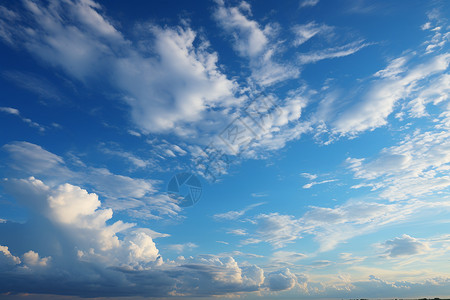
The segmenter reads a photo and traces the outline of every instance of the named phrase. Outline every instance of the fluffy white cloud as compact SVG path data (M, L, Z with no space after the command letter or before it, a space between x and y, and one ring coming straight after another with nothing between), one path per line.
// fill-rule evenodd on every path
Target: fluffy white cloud
M162 195L156 194L156 188L160 181L140 178L134 178L127 176L111 173L107 168L96 168L85 166L83 163L81 169L77 166L78 171L71 171L63 158L48 151L37 145L26 142L13 142L3 146L2 149L9 156L7 162L10 168L16 170L21 177L37 175L53 187L67 182L71 182L82 186L87 185L93 187L94 192L106 198L105 202L108 206L117 210L129 209L129 212L136 217L155 218L161 218L161 216L176 216L181 209L166 195Z
M21 262L20 258L15 256L11 254L7 246L1 246L0 244L0 268L2 268L6 265L16 265L21 263Z
M408 235L405 234L400 237L397 237L392 240L388 240L381 245L386 249L386 255L391 258L420 254L430 250L428 244L420 241Z
M208 43L200 40L200 46L195 47L196 33L189 28L162 28L152 25L141 25L142 32L146 32L147 39L145 43L154 45L149 49L143 51L128 40L102 15L100 5L93 1L76 1L54 2L50 5L46 6L39 2L24 1L24 8L30 22L26 24L5 24L4 30L14 43L25 48L36 57L62 70L71 76L86 83L108 74L106 78L116 91L123 94L123 99L130 107L133 121L144 133L173 131L177 133L182 132L173 129L204 118L203 114L208 108L227 103L227 99L233 98L234 83L221 73L217 65L218 58L216 53L208 51Z
M265 284L271 291L276 291L287 290L291 289L296 285L297 281L297 279L295 275L291 273L289 269L287 268L281 270L269 273L266 275Z
M35 251L30 250L23 255L23 261L26 266L33 267L45 267L48 265L51 258L50 257L40 258L38 253L34 252Z
M252 20L249 20L244 14L245 11L240 7L225 7L223 2L219 4L219 5L215 13L215 18L219 21L221 26L227 31L233 34L234 38L234 46L236 50L241 56L252 57L260 54L264 51L266 46L268 43L268 39L258 23Z
M8 287L8 291L24 291L38 293L43 293L48 289L55 293L91 296L100 290L104 291L111 288L110 279L118 289L130 295L154 296L183 295L201 296L222 295L233 295L239 292L251 292L265 289L265 278L263 269L251 264L239 265L233 257L227 255L221 256L207 255L188 259L180 258L175 261L164 262L153 238L167 236L148 229L138 228L130 229L136 225L118 221L112 222L112 209L103 209L97 195L67 183L52 188L39 180L32 177L27 179L9 179L3 182L5 189L21 204L33 207L34 217L45 217L49 222L45 227L32 229L44 232L46 237L55 236L58 241L57 247L36 246L45 250L47 256L43 257L32 249L23 255L23 260L11 254L6 246L0 246L0 260L2 268L7 267L18 276ZM272 289L281 290L290 288L290 272L282 271L277 275L273 274L269 283ZM172 245L174 250L184 251L197 245L191 243L180 245ZM67 292L75 281L81 290ZM26 268L26 273L13 269L15 265ZM47 280L58 281L58 287L49 285ZM42 280L35 272L43 272L45 276ZM96 291L91 290L88 285L96 284ZM27 246L32 247L34 243L31 239ZM24 227L21 232L26 234L25 229L30 227ZM148 279L155 283L149 286ZM0 226L0 235L4 227ZM108 285L103 281L108 278ZM146 278L144 283L141 278Z

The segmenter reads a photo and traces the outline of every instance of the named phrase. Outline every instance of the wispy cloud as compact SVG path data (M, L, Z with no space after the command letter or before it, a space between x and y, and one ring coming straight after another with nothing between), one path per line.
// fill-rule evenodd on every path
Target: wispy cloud
M299 55L299 60L301 64L308 64L317 62L323 60L327 59L331 59L343 57L354 54L364 48L372 44L362 42L364 41L360 41L358 42L354 42L347 44L343 46L336 47L302 54Z
M317 182L315 181L309 183L304 185L303 186L304 189L308 189L314 186L314 185L318 185L328 183L337 181L337 179L333 179L331 180L325 180Z
M248 211L254 208L262 205L266 203L267 202L262 202L258 203L252 204L239 211L231 211L224 213L216 214L212 217L217 220L233 220L237 219L241 217Z
M333 27L325 25L320 25L314 22L312 22L302 25L297 25L292 28L293 31L296 37L293 43L295 47L301 45L317 35L324 35L331 34L333 30Z
M23 122L27 124L31 127L37 128L39 131L44 132L46 128L43 126L35 122L28 118L22 116L19 110L14 108L8 107L0 107L0 112L1 112L19 117Z

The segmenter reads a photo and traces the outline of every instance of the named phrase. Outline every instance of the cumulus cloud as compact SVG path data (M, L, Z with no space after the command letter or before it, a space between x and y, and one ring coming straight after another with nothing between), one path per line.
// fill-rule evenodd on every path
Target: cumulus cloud
M391 240L386 241L382 245L386 250L386 256L393 258L397 257L415 255L424 253L430 250L428 244L420 241L408 235L404 234L400 237L397 237Z
M265 283L271 291L276 291L287 290L291 289L296 285L297 281L297 279L295 275L291 273L289 269L287 268L286 268L279 271L272 272L267 274L266 276Z
M24 253L22 260L10 252L8 246L0 246L0 266L14 272L15 279L6 286L0 284L0 289L12 292L66 294L79 296L92 297L96 295L113 296L118 294L130 296L174 296L178 295L193 296L232 295L239 292L252 292L266 289L264 272L261 268L249 264L239 265L233 257L225 255L219 256L207 255L186 259L182 257L176 260L163 260L153 238L168 236L145 228L136 228L134 224L126 223L120 220L113 220L113 211L109 208L103 208L97 195L79 187L68 184L51 187L34 177L26 179L9 179L3 182L5 189L22 205L32 208L33 215L31 219L42 218L37 225L27 223L4 227L10 223L0 224L0 236L7 236L12 231L18 230L26 242L19 245L33 248ZM268 282L276 291L290 288L290 272L282 271ZM183 251L197 246L192 243L173 245L172 250ZM35 231L46 234L39 239L26 238L36 235ZM20 267L26 267L27 272L22 272ZM57 247L47 247L56 242ZM1 274L1 283L6 282ZM36 276L37 272L46 276ZM75 281L78 289L73 289ZM95 289L90 288L94 283ZM34 246L41 250L36 251Z
M38 176L53 186L57 186L66 182L70 182L75 184L92 186L95 192L106 198L105 204L116 210L121 210L128 209L130 214L142 218L160 218L163 216L176 216L180 210L180 207L166 195L156 193L159 181L155 180L131 177L112 173L107 168L99 168L89 167L84 165L71 168L62 157L48 151L37 145L26 142L12 142L3 146L2 149L8 156L7 164L11 169L15 171L15 175L24 176Z
M137 48L105 18L100 5L92 1L86 1L55 3L47 6L40 2L24 1L24 11L30 23L4 25L5 36L10 37L14 44L23 47L36 57L63 71L70 76L86 83L103 77L119 93L123 94L122 100L130 106L132 119L142 132L168 132L171 128L185 125L203 118L203 114L209 107L216 107L233 97L234 83L221 73L217 65L218 57L216 53L208 50L208 43L200 41L200 46L194 46L194 41L198 40L194 31L189 28L161 28L155 25L142 25L141 30L147 34L147 42L154 45L144 53ZM29 28L29 24L33 24L33 29ZM109 74L106 78L102 74Z
M220 23L226 31L234 33L234 46L236 51L242 56L253 57L261 53L265 48L268 43L268 39L258 23L254 20L250 20L243 14L242 7L225 7L223 3L218 6L218 7L215 13L215 17Z
M48 264L51 258L49 257L47 257L43 258L39 257L39 254L31 250L30 250L23 255L23 260L25 265L32 267L46 267Z
M0 260L0 268L6 265L16 265L21 263L21 262L20 258L15 256L11 254L7 246L0 246L1 257Z

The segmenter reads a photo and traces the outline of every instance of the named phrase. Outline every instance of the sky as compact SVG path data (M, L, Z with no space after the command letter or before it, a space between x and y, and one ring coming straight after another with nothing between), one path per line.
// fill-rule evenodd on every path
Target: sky
M450 50L450 2L444 1L291 0L287 1L177 0L159 1L25 0L0 2L0 299L173 299L289 299L450 297Z

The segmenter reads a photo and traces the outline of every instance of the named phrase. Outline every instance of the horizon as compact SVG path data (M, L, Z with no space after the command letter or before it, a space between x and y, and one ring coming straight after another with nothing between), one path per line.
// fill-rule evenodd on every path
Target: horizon
M0 82L2 89L0 104L0 245L0 298L5 299L213 299L419 299L450 298L450 70L450 1L289 0L284 2L215 0L183 1L7 0L0 3Z

